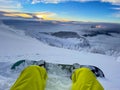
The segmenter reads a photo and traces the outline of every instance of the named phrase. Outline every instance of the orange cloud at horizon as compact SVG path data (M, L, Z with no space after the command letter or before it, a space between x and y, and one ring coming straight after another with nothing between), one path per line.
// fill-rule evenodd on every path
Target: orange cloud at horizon
M2 15L6 16L17 17L29 18L32 18L33 16L29 14L23 13L7 13Z
M20 17L30 19L32 18L40 20L42 19L45 20L55 20L65 22L71 21L68 19L59 17L56 13L50 12L41 12L29 13L15 12L10 12L6 11L3 15L5 16L16 17ZM37 18L34 18L35 17Z
M55 17L53 16L56 16L56 14L51 12L37 12L33 14L36 16L36 17L41 19L42 18L45 20L51 20Z
M34 14L36 17L41 19L41 18L45 20L55 20L65 22L71 21L68 19L59 17L56 13L48 12L38 12Z

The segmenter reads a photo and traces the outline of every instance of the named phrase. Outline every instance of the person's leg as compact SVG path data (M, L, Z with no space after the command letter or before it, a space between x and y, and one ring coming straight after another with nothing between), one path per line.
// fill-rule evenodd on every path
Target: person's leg
M72 77L72 90L104 90L104 89L101 84L100 84L96 78L96 77L92 71L88 68L80 68L78 69L77 69L73 72Z
M10 90L44 90L46 85L47 73L45 69L45 68L35 65L30 65L32 66L29 66L23 70L18 78L14 84L11 88Z

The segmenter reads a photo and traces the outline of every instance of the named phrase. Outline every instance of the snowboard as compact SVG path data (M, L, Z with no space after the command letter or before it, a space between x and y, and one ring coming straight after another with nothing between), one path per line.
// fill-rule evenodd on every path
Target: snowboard
M48 74L53 74L65 76L70 77L74 71L75 69L85 67L89 68L96 76L97 77L104 78L105 76L102 70L99 68L95 66L91 65L81 65L77 63L71 64L73 65L69 64L63 64L53 63L47 62L44 60L37 61L31 60L20 60L16 62L11 66L12 71L13 70L18 70L22 68L24 69L26 67L30 65L38 65L43 67L47 70Z

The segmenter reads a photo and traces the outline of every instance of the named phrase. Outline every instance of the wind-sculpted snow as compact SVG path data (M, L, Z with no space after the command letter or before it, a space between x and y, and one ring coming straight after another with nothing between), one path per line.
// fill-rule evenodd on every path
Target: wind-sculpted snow
M38 36L36 38L43 42L48 44L52 46L63 48L71 49L76 50L80 50L84 48L88 48L87 47L89 48L90 46L88 40L83 37L78 36L80 37L78 38L61 38L57 37L47 34L40 33L36 35Z

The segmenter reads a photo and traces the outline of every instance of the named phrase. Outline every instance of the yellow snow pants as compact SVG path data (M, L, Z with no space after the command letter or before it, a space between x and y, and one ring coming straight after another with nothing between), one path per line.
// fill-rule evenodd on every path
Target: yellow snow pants
M23 70L18 78L14 84L11 88L10 90L45 90L46 82L47 78L47 74L46 70L42 67L34 65L30 65L32 66L29 66ZM96 77L92 72L90 69L86 68L78 68L80 69L76 69L75 71L72 75L72 90L104 90L104 89L101 85L96 78Z
M35 65L30 65L32 66L29 66L23 70L18 78L14 84L11 88L10 90L45 90L47 76L47 72L46 72L45 68Z
M76 69L75 71L72 75L72 90L104 90L104 89L101 84L100 84L96 78L96 77L92 71L88 68L78 68L80 69Z

